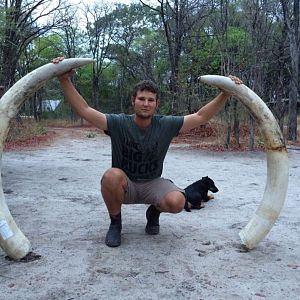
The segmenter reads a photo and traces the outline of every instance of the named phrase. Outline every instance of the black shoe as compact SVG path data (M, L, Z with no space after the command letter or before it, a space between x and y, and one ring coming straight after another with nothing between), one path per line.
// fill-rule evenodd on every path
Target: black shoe
M160 211L158 211L154 205L150 205L147 210L146 213L147 223L145 228L145 232L150 235L157 235L159 232L159 221Z
M110 224L109 230L108 231L106 235L105 242L107 246L112 247L117 247L121 245L121 226L120 228L119 224Z
M107 246L112 247L117 247L121 245L121 235L122 225L121 216L121 212L117 215L110 215L111 223L109 227L109 229L106 235L105 242Z

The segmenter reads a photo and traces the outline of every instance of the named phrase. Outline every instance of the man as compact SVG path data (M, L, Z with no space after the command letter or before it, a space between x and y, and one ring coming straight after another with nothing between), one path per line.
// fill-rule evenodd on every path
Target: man
M184 208L185 200L184 191L167 179L161 177L164 159L172 139L181 132L185 132L204 124L212 118L221 108L226 101L229 95L222 91L217 97L203 107L196 113L184 116L160 116L155 114L160 102L158 89L153 82L145 80L135 86L131 101L134 111L134 115L114 114L105 114L90 107L77 91L69 78L73 74L72 70L58 78L66 99L76 113L83 118L98 128L103 130L111 137L112 151L112 167L105 172L101 180L101 192L109 214L111 221L105 240L106 246L115 247L121 245L121 232L122 228L121 215L121 204L134 204L141 203L150 204L146 212L147 223L145 229L147 234L154 235L159 234L159 217L161 212L178 213ZM229 76L237 84L243 83L238 77ZM58 63L64 59L63 57L54 58L52 63Z

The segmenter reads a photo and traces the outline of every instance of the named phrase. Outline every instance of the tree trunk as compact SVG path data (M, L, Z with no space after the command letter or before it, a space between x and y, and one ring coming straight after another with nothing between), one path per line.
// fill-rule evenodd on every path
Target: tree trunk
M249 147L250 151L253 151L254 150L255 136L255 121L253 117L249 113L249 132L250 130L249 137Z
M0 100L3 95L4 95L5 91L5 87L2 85L0 85Z
M233 127L235 142L238 148L239 146L240 148L240 138L239 140L240 134L240 130L239 126L240 126L239 118L237 110L237 104L238 104L237 100L233 100L233 112L234 122Z
M9 5L6 1L4 8L5 9L4 30L4 34L1 47L1 64L0 71L1 69L0 78L1 83L7 88L11 87L15 81L15 72L19 55L18 54L18 47L20 40L20 29L18 29L18 24L21 14L21 8L22 0L18 0L12 3L13 7L9 7Z
M98 109L99 109L99 93L100 89L99 84L99 78L97 74L96 73L96 69L93 73L92 78L92 100L91 98L93 108Z
M291 1L290 6L288 1L284 0L281 0L281 3L283 11L284 23L286 27L287 31L287 35L289 40L289 45L291 64L290 77L291 75L290 84L289 100L288 117L288 139L292 141L297 141L297 103L299 92L299 47L300 43L299 30L299 3L300 1L298 0Z
M226 130L226 134L225 145L224 145L226 149L229 149L230 145L231 135L231 121L230 106L229 102L226 102L225 107L225 117L227 125Z
M296 141L297 139L297 103L299 92L298 94L299 84L299 52L295 44L291 45L290 44L291 59L292 57L291 66L291 70L292 70L291 74L290 89L289 95L288 118L288 139L292 141Z

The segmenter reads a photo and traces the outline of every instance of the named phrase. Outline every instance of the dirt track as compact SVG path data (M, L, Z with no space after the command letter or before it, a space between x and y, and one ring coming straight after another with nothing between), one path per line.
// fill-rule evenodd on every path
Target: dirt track
M238 232L250 219L261 200L266 178L265 154L260 152L246 153L215 153L189 149L183 145L172 145L165 162L164 176L172 179L178 185L183 187L203 176L208 175L214 179L220 191L201 211L185 212L176 215L164 214L161 218L161 233L157 236L149 236L144 233L146 205L127 206L123 207L123 227L121 248L112 249L105 246L104 239L108 224L108 217L99 190L99 178L110 165L110 142L108 137L99 134L94 138L86 138L88 130L69 129L50 146L32 150L8 152L3 155L2 162L3 183L7 202L16 222L31 242L34 252L41 255L41 259L28 263L17 263L6 260L4 253L0 251L0 299L10 300L41 299L225 299L300 299L300 207L300 150L289 150L290 164L290 178L287 200L279 218L269 235L252 252L246 252L241 248Z

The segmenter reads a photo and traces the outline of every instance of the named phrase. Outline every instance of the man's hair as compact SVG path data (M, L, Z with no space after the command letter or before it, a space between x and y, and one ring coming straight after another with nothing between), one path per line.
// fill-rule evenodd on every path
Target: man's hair
M132 94L133 98L136 98L137 92L140 91L147 91L156 94L156 100L158 100L160 98L159 91L158 87L156 85L153 81L149 80L143 80L139 82L134 86L134 88Z

